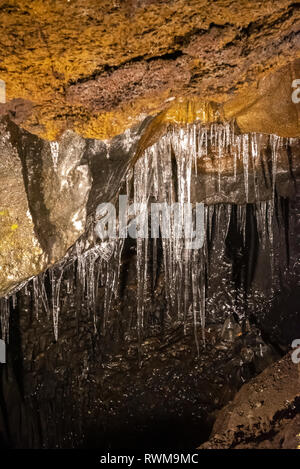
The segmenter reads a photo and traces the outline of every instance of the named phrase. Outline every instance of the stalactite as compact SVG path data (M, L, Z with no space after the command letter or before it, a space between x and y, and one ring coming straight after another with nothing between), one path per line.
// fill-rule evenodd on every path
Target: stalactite
M135 203L142 203L147 206L150 197L168 207L169 211L160 216L162 235L162 246L165 281L165 290L168 309L166 318L170 321L173 317L184 322L185 329L190 318L194 318L195 338L198 338L197 331L199 323L204 324L203 306L205 302L201 298L205 291L201 283L203 265L199 265L199 252L187 248L189 240L183 237L182 228L186 205L190 203L193 180L193 171L196 167L195 159L207 154L207 129L203 129L197 138L196 127L189 127L188 131L180 129L178 133L172 131L164 137L156 144L145 152L145 157L137 163L135 173ZM144 304L146 296L148 266L147 268L148 239L137 239L138 319L138 329L143 325ZM175 204L176 210L170 210L170 204ZM152 172L149 172L150 161L152 161ZM224 131L222 137L225 142L226 135ZM175 163L175 172L172 161L175 157Z
M40 298L39 279L38 275L37 277L33 278L32 282L33 288L33 307L35 314L36 318L39 319Z
M147 174L148 180L147 186L137 185L134 190L139 191L138 198L146 203L150 195L159 201L169 204L176 202L183 204L190 201L194 178L197 173L197 159L205 156L209 153L217 155L218 185L219 192L221 188L222 159L228 152L234 156L234 177L236 181L238 160L243 167L245 198L249 202L250 182L250 169L253 174L252 182L255 200L259 200L260 195L257 180L256 169L260 164L263 135L257 134L236 135L233 126L229 124L213 124L209 127L195 125L177 130L171 130L158 142L146 150L143 162L139 162L141 173ZM195 284L201 284L194 268L195 260L195 255L186 250L184 240L175 236L176 227L174 218L171 213L166 223L171 238L162 239L163 256L165 275L166 295L168 307L168 317L172 316L172 309L177 305L178 318L183 310L182 319L187 320L191 312L196 325L201 301L205 303L205 294L199 295ZM273 242L273 214L272 210L275 191L277 153L283 140L271 135L268 143L272 150L272 201L257 202L256 207L257 225L261 242L264 248L267 232L271 247ZM208 206L206 213L206 218L207 233L211 242L213 234L218 238L222 235L220 242L224 243L228 234L232 213L232 205L220 204L216 206ZM237 210L237 222L245 247L246 239L247 205L238 205ZM145 279L141 274L141 266L145 267L147 260L144 255L143 242L138 241L138 283L144 284ZM138 297L139 309L143 310L142 285L138 289L139 293ZM149 161L153 162L153 179L151 187L149 172ZM172 161L175 157L177 173L172 172ZM202 270L206 268L205 261ZM206 290L202 286L200 290ZM202 314L202 324L204 319ZM271 259L272 264L272 248Z
M256 203L256 217L258 232L259 237L262 249L265 249L266 245L267 229L267 201L262 201L264 202L260 202Z
M9 327L10 311L9 298L1 298L0 301L0 310L1 330L1 336L3 341L9 342Z
M59 324L60 302L60 296L62 279L64 272L64 263L59 269L55 268L55 267L49 270L51 286L52 305L53 323L54 333L55 339L57 342L58 338L59 328L58 329Z
M56 171L57 169L58 164L59 148L59 143L57 142L50 142L50 150L53 163L54 170Z
M242 148L243 158L244 178L246 201L248 204L249 196L249 137L246 133L245 135L243 135L242 143L243 149Z
M198 330L201 325L203 342L205 341L206 303L206 277L209 271L209 250L214 241L224 246L229 232L231 222L234 216L245 247L246 243L247 204L240 204L233 210L233 204L205 205L204 247L192 250L188 248L189 239L184 237L182 231L183 222L188 213L186 207L193 199L193 191L196 178L201 182L198 164L203 158L211 157L214 162L218 180L218 192L227 190L222 185L223 162L230 154L233 158L232 176L236 182L239 173L243 176L245 201L249 203L250 195L254 193L256 223L261 248L270 247L271 272L274 270L274 219L278 154L284 146L284 139L272 135L267 138L260 134L236 134L233 123L216 123L209 125L195 124L180 128L172 128L157 142L147 149L126 176L126 190L128 199L141 207L140 220L147 219L151 201L178 208L159 216L167 308L166 321L181 321L186 332L189 323L193 322L197 351L201 351ZM52 312L55 340L59 335L59 315L61 308L61 292L65 288L68 295L74 293L70 279L63 280L68 265L72 265L76 271L76 291L78 296L77 307L86 308L93 321L95 333L99 332L98 324L101 320L103 334L105 334L113 301L118 298L119 284L124 238L110 239L95 244L88 242L87 236L82 236L65 259L31 281L35 317L40 320L43 309L48 317ZM142 341L146 318L147 302L156 284L158 271L158 239L149 240L150 226L146 225L147 231L142 237L138 235L136 241L137 299L137 327L139 342ZM268 200L261 201L260 189L257 178L266 145L271 149L271 194ZM8 300L1 299L1 322L2 336L8 335ZM50 142L50 149L55 171L58 165L59 147L58 142ZM98 314L98 290L100 283L104 288L103 310ZM50 298L45 285L49 278L51 289ZM16 307L16 295L12 305ZM286 145L293 143L286 139ZM27 289L25 282L21 287ZM194 211L189 215L194 218Z

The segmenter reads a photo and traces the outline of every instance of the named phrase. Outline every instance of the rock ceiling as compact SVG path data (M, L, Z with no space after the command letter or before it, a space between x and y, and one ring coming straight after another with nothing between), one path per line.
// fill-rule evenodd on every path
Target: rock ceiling
M31 132L48 139L55 139L66 129L74 130L82 136L103 139L119 134L145 116L163 111L169 120L177 120L180 107L182 120L194 120L198 112L187 114L188 104L193 103L193 109L201 108L203 101L219 102L225 117L237 117L241 128L248 131L255 130L276 133L287 136L299 136L299 113L296 105L291 102L291 81L300 76L299 5L291 0L258 1L158 0L50 0L0 0L0 78L6 82L7 103L1 105L0 113L10 113L15 121Z

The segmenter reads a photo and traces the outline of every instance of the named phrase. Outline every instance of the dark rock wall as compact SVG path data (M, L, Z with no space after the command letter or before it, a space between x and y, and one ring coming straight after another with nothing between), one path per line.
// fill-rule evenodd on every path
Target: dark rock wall
M104 285L100 287L97 303L98 333L94 334L94 319L82 299L81 286L73 266L65 271L61 294L62 304L59 316L59 340L55 341L53 331L53 319L41 308L37 315L32 285L17 294L18 300L16 309L11 311L10 340L8 347L8 364L1 368L1 405L2 413L1 436L6 445L16 447L94 447L147 446L150 437L153 446L160 448L169 445L187 448L207 439L214 419L214 412L228 402L244 382L256 374L287 350L300 322L296 305L298 269L297 261L296 222L300 207L294 199L291 203L289 237L290 263L287 267L286 247L275 234L276 291L271 292L269 254L259 252L256 259L247 259L249 238L245 248L232 227L225 241L215 238L211 248L211 266L206 303L207 318L206 335L206 349L201 342L198 358L192 325L189 321L184 335L183 325L167 319L164 289L164 272L161 264L155 291L148 302L142 344L138 343L136 324L136 296L135 247L129 242L123 253L120 294L113 303L104 332L101 320L103 315ZM222 347L221 331L226 315L233 310L250 319L250 329L236 336L233 342ZM247 274L250 262L254 262L254 282L251 287ZM253 351L249 362L241 359L245 349ZM48 274L44 282L47 290L51 289ZM239 260L236 254L235 249L242 250ZM231 267L235 262L234 277ZM262 284L261 278L270 279Z

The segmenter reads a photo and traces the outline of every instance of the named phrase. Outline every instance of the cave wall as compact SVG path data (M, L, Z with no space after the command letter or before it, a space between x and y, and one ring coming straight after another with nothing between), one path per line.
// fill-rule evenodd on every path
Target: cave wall
M0 2L0 78L3 82L0 107L0 308L2 338L7 341L7 365L0 368L0 446L12 448L147 447L150 438L157 449L166 444L185 449L207 440L218 411L232 399L241 386L287 352L295 335L299 338L299 195L299 103L292 101L293 83L300 75L299 5L291 0L265 1L113 1L12 0ZM102 202L116 202L119 194L127 191L130 201L154 195L146 191L134 192L151 173L160 154L167 157L161 160L157 177L160 182L159 198L168 197L178 190L178 168L182 160L189 167L189 154L195 158L191 180L191 201L206 203L205 249L182 263L186 272L174 284L170 265L179 265L164 241L99 243L94 231L96 207ZM248 413L252 411L258 446L261 433L272 431L269 420L264 431L255 389L250 386L236 396L238 410L246 413L242 420L246 436L252 432L246 426ZM226 423L234 427L240 418L227 407L214 425L211 446L239 445L239 429L227 434ZM278 416L270 405L268 418L280 422L298 407L293 402ZM276 367L264 376L272 382L282 378ZM251 396L250 408L238 402L248 389ZM295 397L295 375L289 386L291 402ZM292 371L283 358L284 379ZM175 290L178 307L169 301ZM231 337L223 340L229 323Z

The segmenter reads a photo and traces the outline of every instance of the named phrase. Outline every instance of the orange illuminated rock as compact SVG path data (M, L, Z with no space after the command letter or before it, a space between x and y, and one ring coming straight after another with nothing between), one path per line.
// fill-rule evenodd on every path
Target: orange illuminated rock
M270 78L274 72L300 56L298 36L300 12L293 0L237 1L172 0L167 2L144 0L119 1L79 0L45 2L41 0L23 0L4 3L0 9L1 61L0 77L6 84L7 104L0 105L0 113L10 111L12 117L26 129L45 138L54 139L66 129L71 129L85 137L106 139L121 133L139 121L146 115L154 115L169 108L173 99L181 105L180 113L185 113L185 103L198 99L223 103L230 100L225 112L231 116L239 114L239 122L245 132L256 126L262 131L268 132L278 124L279 133L294 134L298 128L290 122L295 119L295 108L287 106L282 107L282 102L266 90L276 89L277 78ZM280 94L290 90L290 79L295 70L291 67L279 79ZM274 118L265 119L266 112L271 116L277 106ZM177 111L172 117L177 120Z

